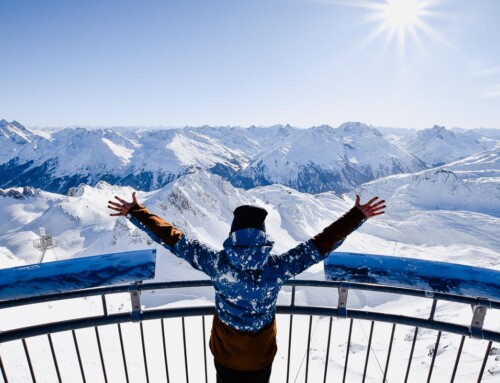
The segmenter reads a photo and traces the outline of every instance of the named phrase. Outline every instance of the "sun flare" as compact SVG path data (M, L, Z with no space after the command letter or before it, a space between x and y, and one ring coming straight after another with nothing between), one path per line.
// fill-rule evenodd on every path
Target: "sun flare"
M370 11L367 21L375 23L376 27L371 32L364 40L360 49L369 44L378 37L382 35L386 36L386 46L395 39L399 48L400 52L404 52L407 40L411 39L416 44L422 47L424 36L433 40L443 40L424 19L431 17L440 17L441 15L431 9L441 0L368 0L358 1L352 0L351 5L364 8Z
M417 0L388 0L386 4L384 5L383 16L388 27L393 28L399 31L403 29L409 29L417 23L421 13L423 3Z

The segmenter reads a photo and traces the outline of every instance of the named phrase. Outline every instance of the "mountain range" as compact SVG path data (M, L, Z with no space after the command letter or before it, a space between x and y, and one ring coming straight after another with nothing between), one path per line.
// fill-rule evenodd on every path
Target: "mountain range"
M494 148L500 142L493 138L483 137L471 132L455 133L439 127L394 138L362 123L346 123L336 128L322 126L300 129L285 125L266 127L189 127L174 129L157 129L69 128L53 131L29 129L15 121L0 120L0 188L28 186L63 194L82 183L95 186L99 181L149 191L163 187L181 176L202 170L219 175L235 186L247 189L276 183L290 187L302 192L315 193L330 191L341 193L350 191L366 182L394 174L413 173L468 156L474 153Z

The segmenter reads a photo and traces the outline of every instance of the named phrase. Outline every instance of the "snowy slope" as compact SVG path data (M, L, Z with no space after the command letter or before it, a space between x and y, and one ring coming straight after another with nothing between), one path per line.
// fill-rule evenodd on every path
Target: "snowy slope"
M433 257L440 251L446 261L446 248L450 247L456 256L456 245L461 247L460 254L476 265L498 266L497 254L500 249L500 240L496 234L499 222L496 212L500 211L497 183L470 179L464 181L449 171L432 169L415 175L392 176L365 185L358 191L365 200L371 195L380 195L388 201L387 215L368 222L342 246L342 250L392 254L398 248L397 255ZM234 208L243 204L253 204L264 207L269 213L267 220L267 231L275 240L275 251L279 253L316 234L353 205L352 194L342 198L331 192L315 195L306 194L280 185L267 186L247 191L235 188L221 177L207 172L196 172L182 177L162 189L151 192L139 192L139 199L154 212L172 222L188 235L218 249L228 234ZM118 195L129 197L133 188L113 186L101 181L96 187L83 185L74 189L66 196L30 189L11 189L0 192L0 210L5 218L0 227L0 247L4 247L22 261L32 263L38 259L38 254L32 246L32 240L37 238L39 227L43 225L59 245L48 257L62 259L155 246L144 233L136 229L124 218L117 219L108 216L107 201ZM165 256L167 251L160 248L161 259L174 264L178 261ZM436 191L435 196L424 196L431 186ZM458 205L467 195L470 199ZM454 203L451 209L445 202Z
M437 166L467 157L467 156L493 148L499 144L499 140L482 137L471 131L455 131L449 130L444 127L435 125L433 128L416 132L414 135L404 136L398 141L399 145L405 150L432 166Z
M20 150L25 146L39 140L43 141L50 138L50 134L42 132L31 130L25 127L16 121L8 122L3 119L0 122L0 164L7 162L12 158L17 156Z
M425 210L462 210L500 216L500 183L499 179L500 167L500 153L499 149L492 149L440 167L413 174L396 175L380 179L364 185L359 189L365 192L382 194L390 201L393 209L397 209L401 206L407 208Z
M114 186L101 182L95 187L84 185L71 189L67 196L29 188L13 188L0 191L0 212L5 219L0 223L0 267L9 267L38 261L39 253L32 246L32 240L37 238L40 225L53 235L58 247L47 254L46 261L144 248L158 248L157 280L175 280L207 278L148 239L146 234L132 226L125 218L116 219L108 215L107 201L117 194L129 199L133 188ZM462 181L445 169L432 169L412 175L391 176L365 185L358 191L364 200L377 193L388 200L388 211L386 215L370 220L348 238L339 250L395 255L462 263L500 270L498 227L500 219L492 215L465 210L436 210L430 206L421 206L427 192L442 191L446 201L453 192L461 193ZM240 204L255 204L268 209L267 231L275 241L275 251L279 253L312 236L351 207L353 195L339 196L332 192L313 195L300 192L282 185L273 185L247 190L235 188L220 176L202 171L183 176L163 188L149 192L138 192L138 197L148 208L181 228L190 237L219 249L228 232L233 209ZM335 318L328 370L329 379L341 379L345 358L349 355L348 380L358 380L365 359L369 322L355 321L349 354L346 348L349 321ZM0 314L1 329L36 323L55 318L59 320L102 312L101 301L97 299L68 301L61 304L40 304L33 313L26 307ZM354 291L349 294L350 307L425 317L431 303L415 299ZM213 293L210 289L193 289L176 293L143 294L142 302L148 307L212 305ZM325 359L328 318L314 317L310 352L309 381L322 381ZM305 379L304 361L309 321L307 316L294 316L294 330L291 366L291 376L299 382ZM182 331L179 318L165 321L172 381L184 381L182 353ZM398 325L396 333L389 381L402 381L414 329ZM421 329L415 352L411 378L415 381L426 380L436 336L435 332ZM111 381L123 381L123 369L116 340L116 329L108 326L99 330ZM443 334L434 375L436 381L447 380L459 348L460 337ZM129 371L134 381L144 381L140 340L136 326L128 323L122 327L130 360ZM101 381L100 363L92 329L77 331L81 351L87 367L88 380ZM0 344L3 362L19 381L30 380L22 344ZM279 350L273 370L272 383L284 382L287 359L289 317L278 317L278 334ZM53 334L63 377L69 378L78 368L70 335L64 333ZM473 380L484 354L484 346L480 341L467 339L460 372L463 381ZM144 324L148 363L154 371L163 364L158 322L149 321ZM28 340L36 371L43 371L46 380L57 379L49 361L50 351L42 336ZM482 178L469 174L485 168L498 169L494 153L485 153L452 164L480 186ZM385 363L390 326L377 322L370 358L379 358L381 366ZM296 304L332 305L335 299L330 292L317 289L297 290ZM189 358L202 358L199 318L186 318ZM470 317L470 307L451 304L439 304L436 319L467 322ZM109 312L120 312L129 304L125 296L108 300ZM490 357L484 382L495 381L500 366ZM323 279L323 266L318 263L299 277ZM380 381L381 368L372 362L368 369L367 382ZM192 381L203 381L203 371L190 361L190 377ZM479 190L478 196L496 207L498 202L489 189ZM289 303L290 292L285 289L280 293L279 304ZM209 381L213 382L215 374L209 358ZM486 325L498 331L498 317ZM210 331L210 318L207 318L206 331ZM404 188L415 191L403 193Z

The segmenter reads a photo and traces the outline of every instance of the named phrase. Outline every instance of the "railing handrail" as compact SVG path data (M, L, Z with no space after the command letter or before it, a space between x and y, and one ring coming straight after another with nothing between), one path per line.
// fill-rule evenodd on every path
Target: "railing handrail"
M0 343L22 338L62 331L104 325L164 318L191 316L210 315L215 311L213 305L186 307L163 309L147 309L143 311L139 308L126 313L108 314L105 308L102 315L75 319L59 322L55 322L0 332ZM496 342L500 342L500 332L485 330L480 326L474 334L471 326L467 326L433 320L434 313L427 319L366 311L338 306L337 308L306 306L296 305L293 299L290 305L278 305L276 312L280 314L289 314L331 316L362 319L428 328L445 331L461 335L467 335L477 337ZM193 280L114 286L54 294L42 297L29 298L0 302L0 309L10 307L59 300L129 292L144 291L179 288L208 287L212 285L210 280ZM308 287L350 289L362 290L409 295L433 300L435 310L435 305L438 300L444 300L467 304L477 307L496 309L500 309L500 302L483 300L478 298L463 297L444 294L430 294L426 291L422 291L358 283L347 283L342 281L288 280L284 286L291 286L294 293L295 287Z
M493 309L500 309L500 300L490 300L479 297L470 297L452 294L438 293L426 290L422 290L364 283L343 281L291 279L285 282L284 286L318 287L337 288L343 286L355 290L362 290L412 296L474 305L481 304L489 307ZM7 308L31 304L77 298L130 292L130 284L95 288L85 289L18 299L0 301L0 310ZM135 288L139 291L145 291L176 288L199 287L208 287L212 286L212 282L206 278L199 280L173 281L146 283L136 283Z

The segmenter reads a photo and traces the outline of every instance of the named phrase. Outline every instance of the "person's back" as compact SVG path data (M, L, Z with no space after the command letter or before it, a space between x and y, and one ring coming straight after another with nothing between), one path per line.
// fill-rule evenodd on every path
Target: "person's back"
M223 245L223 250L217 251L185 237L184 233L154 214L138 203L134 192L131 204L117 197L118 203L110 201L108 207L118 212L114 216L127 216L135 225L149 233L154 240L167 248L175 255L187 261L192 266L208 275L215 289L215 311L210 342L217 373L217 382L240 382L265 383L269 381L273 359L277 351L275 314L277 297L284 282L321 260L342 243L345 238L368 218L383 213L384 201L376 202L377 196L362 206L357 195L356 206L316 236L281 255L271 254L273 242L266 233L265 222L267 211L261 207L245 205L235 209L230 233Z

